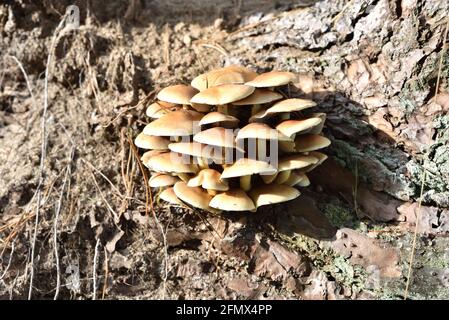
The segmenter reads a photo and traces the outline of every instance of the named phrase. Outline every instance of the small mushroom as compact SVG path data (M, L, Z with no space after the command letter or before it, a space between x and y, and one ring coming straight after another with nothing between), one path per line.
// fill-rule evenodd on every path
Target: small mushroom
M177 182L181 180L177 177L166 174L160 173L156 173L150 177L149 182L149 186L153 188L161 188L171 186L175 184Z
M300 135L302 136L298 136L295 140L295 150L298 152L306 152L318 150L329 146L331 142L329 139L323 136L319 135Z
M205 104L218 106L220 112L227 114L227 104L234 102L241 99L245 98L254 92L254 87L249 86L245 85L235 84L224 84L218 86L212 87L204 90L193 96L190 102L193 103Z
M153 171L177 174L183 181L187 181L191 178L187 175L190 173L197 173L199 170L197 166L193 164L189 163L185 163L181 160L183 155L172 152L166 152L151 156L144 164Z
M265 118L270 117L277 114L283 114L282 120L288 120L290 117L290 113L303 110L309 108L316 106L315 102L311 100L305 99L293 98L295 99L288 99L280 101L276 103L271 107L266 110L261 111L252 116L249 120L249 122L259 122Z
M293 73L289 72L277 71L270 71L272 72L267 72L259 75L252 80L245 84L258 88L271 88L288 84L294 81L296 77Z
M249 193L257 208L262 206L267 205L289 201L296 198L301 194L298 190L292 187L285 185L274 185L271 184L267 185L263 185L253 188Z
M171 187L164 190L159 194L159 198L167 202L174 204L181 205L183 204L176 195L173 187Z
M218 112L211 112L207 114L200 120L199 125L202 126L214 124L214 125L226 127L234 127L238 124L239 120L239 119L233 116L225 114Z
M291 171L289 178L284 182L285 185L292 186L296 186L296 185L304 187L308 186L310 184L310 180L308 178L305 173L296 171L294 170L295 171Z
M199 127L198 123L204 115L195 111L183 110L179 110L167 114L158 119L155 120L150 123L144 128L143 133L147 135L160 136L187 136L191 135L195 132L199 131Z
M190 100L194 95L198 93L198 90L191 86L180 84L179 85L175 85L167 87L163 89L158 93L157 98L161 101L182 105L186 108L190 104Z
M179 110L180 106L178 106L175 104L165 102L161 101L159 101L152 103L146 110L146 115L151 118L155 118L156 119L161 117L166 114L174 111Z
M168 146L170 142L168 139L162 137L147 135L143 133L141 133L136 137L134 142L137 147L142 149L163 150L168 150Z
M240 178L240 188L245 191L249 191L251 188L251 176L255 174L272 174L276 173L276 169L268 163L263 161L246 158L239 158L235 163L230 166L225 168L222 173L221 178L224 179L233 178L237 177Z
M192 86L201 91L211 87L223 84L242 84L255 78L258 74L247 68L240 66L229 66L219 69L213 70L207 73L202 74L193 79L191 83Z
M282 184L286 182L289 178L290 174L292 170L304 168L310 165L317 163L318 159L312 156L299 154L295 154L284 157L279 160L278 167L278 173L276 178L274 182L277 184Z
M203 189L199 187L189 187L186 182L177 182L174 186L174 191L177 197L184 202L194 207L211 212L216 212L218 211L208 206L213 196L211 195Z
M229 189L229 185L227 181L221 179L221 175L218 171L211 169L204 169L199 172L197 176L189 180L187 185L190 187L198 187L200 186L213 196L219 191L226 191Z
M216 195L212 198L209 204L212 207L220 210L231 211L255 211L256 207L251 199L243 190L239 189L232 189Z
M237 106L245 106L252 105L251 115L255 114L259 111L263 104L269 103L277 100L282 99L282 95L276 92L270 90L264 89L255 89L255 91L249 96L243 99L233 102L232 105Z

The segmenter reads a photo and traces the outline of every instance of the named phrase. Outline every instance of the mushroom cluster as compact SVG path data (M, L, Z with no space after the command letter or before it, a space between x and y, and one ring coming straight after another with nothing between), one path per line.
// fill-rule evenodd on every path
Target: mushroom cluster
M146 115L152 120L135 139L136 146L147 150L142 157L142 163L153 173L148 183L151 188L159 188L159 198L172 204L187 205L211 212L230 211L255 211L262 206L292 200L301 194L295 187L304 187L310 184L307 173L326 160L327 156L317 150L327 147L331 142L321 134L326 114L310 111L316 104L311 100L288 97L289 86L295 79L295 75L289 72L275 71L259 74L243 66L229 66L199 75L191 81L191 85L179 84L164 88L157 94L157 100L147 108Z

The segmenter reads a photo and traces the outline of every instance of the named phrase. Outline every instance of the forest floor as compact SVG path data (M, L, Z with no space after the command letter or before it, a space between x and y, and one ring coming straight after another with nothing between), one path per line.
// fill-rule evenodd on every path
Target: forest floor
M391 118L374 113L368 115L369 124L345 116L362 112L356 108L369 102L350 94L349 90L367 91L363 63L352 63L343 72L349 81L341 81L341 89L349 98L335 93L335 84L325 80L334 74L317 73L318 66L326 71L333 66L330 58L332 36L305 35L315 40L295 47L263 41L274 31L271 21L290 21L289 14L309 15L328 9L325 3L280 1L276 6L268 1L221 1L219 6L200 0L184 2L173 0L164 2L113 0L106 6L98 1L73 1L80 7L81 27L59 36L52 49L52 39L70 1L7 1L0 8L0 299L52 298L57 294L60 299L360 299L403 299L418 209L420 170L414 172L416 179L405 175L383 177L384 172L365 160L380 150L391 150L392 167L419 158L412 149L415 145L388 140L383 132L395 137ZM311 177L311 183L297 200L270 208L255 215L241 214L209 215L154 202L157 222L146 204L146 187L132 142L148 121L144 110L162 87L177 83L189 83L196 75L225 64L244 64L261 73L272 69L286 69L301 73L300 88L317 100L324 110L345 110L331 115L327 131L333 143L329 151L330 157ZM422 208L408 298L449 299L449 212L442 196L447 188L444 178ZM436 64L438 41L428 34L423 52ZM431 108L449 109L449 99L430 103L429 88L421 103ZM51 61L48 71L48 107L44 120L46 64L50 55ZM422 129L411 140L425 143L434 136ZM336 1L327 15L335 17L344 7L345 1ZM356 1L358 23L363 23L368 12ZM370 146L366 132L389 147ZM367 148L362 150L352 147L363 133ZM373 15L387 1L371 1ZM372 106L384 106L377 98L369 100ZM448 61L442 82L447 89ZM417 117L409 126L420 126L422 118ZM345 158L349 153L357 154L355 162ZM377 172L377 177L365 178L365 172ZM46 152L41 166L43 140ZM424 64L422 55L414 62ZM354 39L345 36L346 44ZM400 13L406 16L406 5ZM439 167L448 169L447 162Z

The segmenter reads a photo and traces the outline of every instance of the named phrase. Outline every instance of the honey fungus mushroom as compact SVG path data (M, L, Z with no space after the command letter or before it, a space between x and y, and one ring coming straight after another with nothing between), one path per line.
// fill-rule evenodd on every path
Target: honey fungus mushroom
M310 185L308 173L326 160L327 156L320 151L331 143L322 133L326 117L324 113L309 110L317 104L312 100L291 96L299 93L286 87L297 78L293 73L276 70L260 74L242 66L228 66L200 74L191 81L191 85L178 84L164 88L158 93L157 98L146 110L148 123L135 139L136 146L144 150L141 161L152 172L148 183L150 187L159 189L158 198L171 204L195 208L213 213L224 211L255 211L260 207L293 200L300 195L298 188Z

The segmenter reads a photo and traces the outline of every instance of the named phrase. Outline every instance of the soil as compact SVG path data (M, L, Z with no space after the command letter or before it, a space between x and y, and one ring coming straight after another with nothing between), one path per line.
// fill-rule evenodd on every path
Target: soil
M417 216L419 220L416 248L408 299L449 299L449 160L447 142L449 138L449 53L444 54L443 37L449 4L444 0L421 1L355 0L345 9L346 1L186 1L115 0L105 5L103 1L3 1L0 5L0 299L115 299L403 299ZM261 72L276 69L291 70L301 75L291 94L313 98L329 116L324 132L332 141L328 160L311 174L311 186L303 189L299 199L264 209L256 215L247 213L214 215L170 206L155 200L153 206L159 225L149 209L144 179L132 141L148 121L144 111L160 89L170 84L187 83L199 73L228 64L242 64ZM61 34L51 45L68 5L79 6L80 26ZM428 169L421 209L418 205L423 170ZM434 98L440 55L442 62L439 97ZM48 107L44 115L46 69L48 73ZM44 162L41 167L42 140L45 144Z

